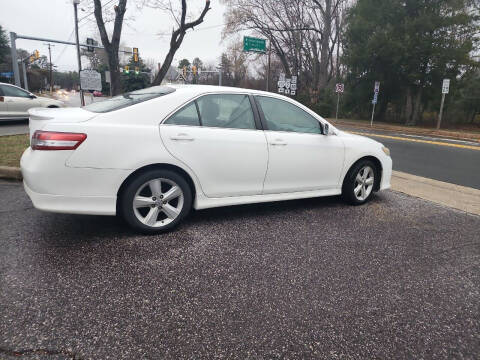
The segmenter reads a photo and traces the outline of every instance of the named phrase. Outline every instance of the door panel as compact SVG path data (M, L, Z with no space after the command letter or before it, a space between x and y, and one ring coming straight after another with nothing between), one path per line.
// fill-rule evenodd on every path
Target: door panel
M319 134L269 131L265 131L269 150L269 163L263 193L268 194L334 188L339 187L339 181L344 159L344 144L337 136L327 136Z
M264 194L275 193L305 191L335 188L339 187L339 181L344 159L344 144L337 136L324 136L320 120L293 103L282 99L265 96L256 96L255 98L260 110L263 122L266 129L265 134L268 142L269 158L268 170L264 186Z
M162 140L167 149L173 156L187 165L195 173L199 180L203 191L207 197L216 197L250 195L256 195L261 194L267 166L267 145L264 133L260 130L227 129L222 128L161 124L160 131Z

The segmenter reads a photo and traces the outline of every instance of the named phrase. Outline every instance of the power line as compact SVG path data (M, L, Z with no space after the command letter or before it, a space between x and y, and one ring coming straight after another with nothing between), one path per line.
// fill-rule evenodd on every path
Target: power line
M79 23L83 20L87 18L93 14L94 14L94 11L93 11L89 13L83 17L78 20ZM103 8L115 0L109 0L109 1L101 6L101 8Z

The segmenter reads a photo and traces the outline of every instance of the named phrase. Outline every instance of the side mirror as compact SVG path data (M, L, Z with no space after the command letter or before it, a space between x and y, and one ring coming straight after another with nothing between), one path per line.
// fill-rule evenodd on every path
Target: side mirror
M29 98L33 99L37 98L34 94L30 94L29 97Z
M323 130L324 135L333 135L330 132L329 126L330 125L325 123L323 126L324 132Z

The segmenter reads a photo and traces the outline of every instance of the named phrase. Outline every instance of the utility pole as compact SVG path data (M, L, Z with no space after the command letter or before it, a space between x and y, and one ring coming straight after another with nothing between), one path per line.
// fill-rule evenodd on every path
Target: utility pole
M24 89L27 91L29 91L28 84L27 76L27 72L25 63L26 59L23 59L21 60L22 64L22 68L24 80ZM27 58L28 60L28 57Z
M14 72L15 85L20 87L21 86L19 72L17 56L16 44L16 40L17 36L15 32L10 32L10 36L11 44L10 49L11 47L11 52L12 64Z
M79 3L80 3L80 0L73 0L74 11L75 23L75 29L76 43L77 51L78 69L79 77L80 79L81 67L81 60L80 45L79 41L78 24L78 12L77 8ZM85 100L83 92L80 85L80 93L81 105L85 107Z
M269 42L268 59L267 71L266 82L266 90L268 93L269 89L269 83L271 68L271 48L272 38L271 36Z
M49 70L50 94L54 93L53 92L53 66L51 56L51 46L54 46L49 43L44 44L48 46L49 56Z

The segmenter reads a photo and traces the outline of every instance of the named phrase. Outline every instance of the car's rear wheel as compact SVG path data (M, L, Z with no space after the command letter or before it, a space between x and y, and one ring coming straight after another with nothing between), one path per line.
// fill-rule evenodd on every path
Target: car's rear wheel
M360 161L353 166L347 174L344 181L342 189L342 197L348 202L355 205L360 205L370 200L373 194L376 181L377 181L378 171L375 165L372 161L366 159Z
M192 200L192 193L188 184L182 176L174 172L167 170L152 170L141 174L134 178L126 187L120 199L120 209L124 218L130 226L144 233L159 233L170 230L180 223L189 212L191 208Z

